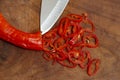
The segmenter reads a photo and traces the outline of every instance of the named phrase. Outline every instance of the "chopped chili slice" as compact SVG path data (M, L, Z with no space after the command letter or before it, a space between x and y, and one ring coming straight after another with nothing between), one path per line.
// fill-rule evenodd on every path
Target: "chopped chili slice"
M90 61L87 68L87 72L89 76L91 76L95 74L96 74L97 70L98 71L100 63L100 60L98 59L94 59ZM92 69L92 67L94 64L94 69Z

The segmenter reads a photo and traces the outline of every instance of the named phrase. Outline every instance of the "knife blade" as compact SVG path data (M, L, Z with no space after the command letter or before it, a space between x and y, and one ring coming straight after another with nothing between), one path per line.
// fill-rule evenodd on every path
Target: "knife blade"
M64 10L66 6L69 1L70 0L42 0L41 10L40 17L40 27L42 34L44 34L51 29L60 16Z

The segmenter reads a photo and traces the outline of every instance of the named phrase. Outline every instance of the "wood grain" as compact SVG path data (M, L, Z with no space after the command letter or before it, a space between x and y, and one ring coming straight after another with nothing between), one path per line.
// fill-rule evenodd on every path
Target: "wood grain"
M71 69L60 66L59 64L51 65L51 62L48 62L41 57L42 52L38 51L36 51L26 50L15 46L4 41L0 40L0 80L119 80L120 78L120 61L119 63L120 57L120 0L70 0L70 1L63 14L61 17L65 16L66 14L73 13L80 14L86 12L89 14L89 18L93 21L96 27L96 32L95 32L99 38L100 44L99 48L94 49L90 49L90 53L91 52L93 57L101 59L101 64L99 72L94 76L90 77L86 74L85 70L82 70L78 67L74 69ZM18 29L19 29L26 32L35 32L39 30L39 18L40 6L41 0L0 0L0 11L10 23Z

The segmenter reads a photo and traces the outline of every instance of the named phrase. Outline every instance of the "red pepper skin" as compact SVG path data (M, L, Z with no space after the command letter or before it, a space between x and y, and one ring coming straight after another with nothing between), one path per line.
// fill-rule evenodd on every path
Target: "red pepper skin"
M42 50L42 37L41 32L34 33L34 34L22 32L23 31L18 30L8 23L2 15L0 12L0 39L7 41L17 46L28 49L35 50Z

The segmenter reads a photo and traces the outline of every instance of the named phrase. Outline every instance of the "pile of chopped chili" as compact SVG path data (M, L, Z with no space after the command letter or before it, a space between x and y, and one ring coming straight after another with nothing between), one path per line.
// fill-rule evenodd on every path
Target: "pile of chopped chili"
M98 59L94 59L92 58L90 52L85 48L94 48L98 47L99 44L97 36L94 34L95 30L94 23L93 25L92 21L87 18L87 14L78 15L74 14L71 14L61 19L58 25L48 32L42 36L43 42L43 52L44 50L43 57L47 60L53 60L53 65L56 61L57 62L62 65L66 67L73 68L77 66L78 66L83 69L86 69L89 76L93 75L98 71L100 63L100 60ZM94 70L93 68L94 65Z

